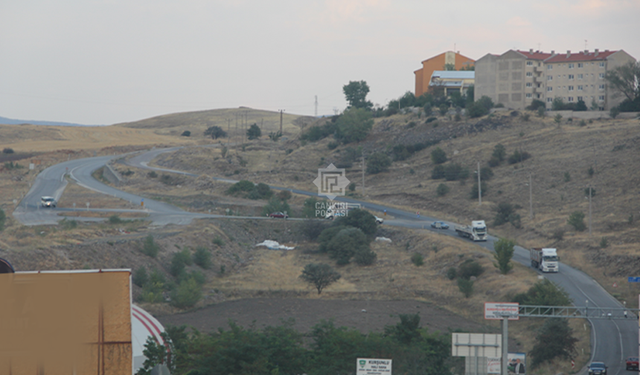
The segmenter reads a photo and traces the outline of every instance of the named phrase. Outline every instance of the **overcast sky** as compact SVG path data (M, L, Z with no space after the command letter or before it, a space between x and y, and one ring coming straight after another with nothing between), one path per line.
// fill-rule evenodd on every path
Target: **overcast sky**
M341 87L351 81L365 80L370 87L369 100L380 106L414 88L414 71L421 68L421 61L454 48L467 57L478 59L488 53L500 54L510 49L537 49L560 52L597 49L623 50L640 59L640 0L228 0L0 0L0 116L25 120L61 121L88 124L110 124L133 121L170 113L244 106L314 116L316 95L318 115L342 111L346 105Z

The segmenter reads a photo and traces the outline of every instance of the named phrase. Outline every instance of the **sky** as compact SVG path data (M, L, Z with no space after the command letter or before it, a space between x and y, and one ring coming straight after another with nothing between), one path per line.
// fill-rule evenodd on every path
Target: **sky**
M640 0L254 0L0 0L0 116L14 119L69 122L92 125L107 125L144 119L164 114L245 106L300 115L327 115L341 112L347 105L341 88L351 81L365 81L370 88L368 100L381 106L415 88L414 71L420 69L422 61L447 51L454 51L476 60L489 53L500 54L512 49L562 52L599 49L622 50L640 59Z

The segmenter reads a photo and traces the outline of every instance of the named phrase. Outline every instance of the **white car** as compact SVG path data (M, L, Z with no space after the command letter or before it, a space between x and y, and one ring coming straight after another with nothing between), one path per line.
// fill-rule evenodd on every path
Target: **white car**
M47 208L55 208L56 206L56 202L54 198L49 196L44 196L42 197L41 198L41 206Z
M382 224L384 221L384 219L376 216L374 216L377 224Z

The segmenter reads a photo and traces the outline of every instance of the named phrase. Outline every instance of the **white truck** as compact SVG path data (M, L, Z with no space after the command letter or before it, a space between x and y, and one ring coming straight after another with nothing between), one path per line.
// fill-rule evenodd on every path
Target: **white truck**
M483 220L472 221L471 226L467 226L455 225L455 230L459 236L468 238L474 241L487 241L488 234L486 225Z
M543 272L559 272L559 264L558 260L557 251L555 248L531 248L530 251L531 266L540 270Z
M325 218L328 219L333 220L335 217L346 216L350 210L362 208L360 204L343 202L336 202L330 206L326 209Z

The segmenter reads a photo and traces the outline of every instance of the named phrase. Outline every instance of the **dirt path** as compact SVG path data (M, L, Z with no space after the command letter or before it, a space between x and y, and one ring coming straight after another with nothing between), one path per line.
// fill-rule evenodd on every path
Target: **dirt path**
M232 320L246 329L255 320L255 327L278 326L283 319L295 318L294 328L301 332L307 332L321 320L333 318L335 326L344 326L357 329L363 332L382 331L386 325L396 325L399 321L398 314L420 314L422 327L427 327L430 332L438 331L446 332L450 329L458 329L469 332L480 332L482 325L452 314L436 306L416 301L382 301L302 299L280 299L259 298L231 301L209 306L193 312L157 317L163 325L183 325L192 326L201 332L210 332L219 328L228 329L228 321Z

